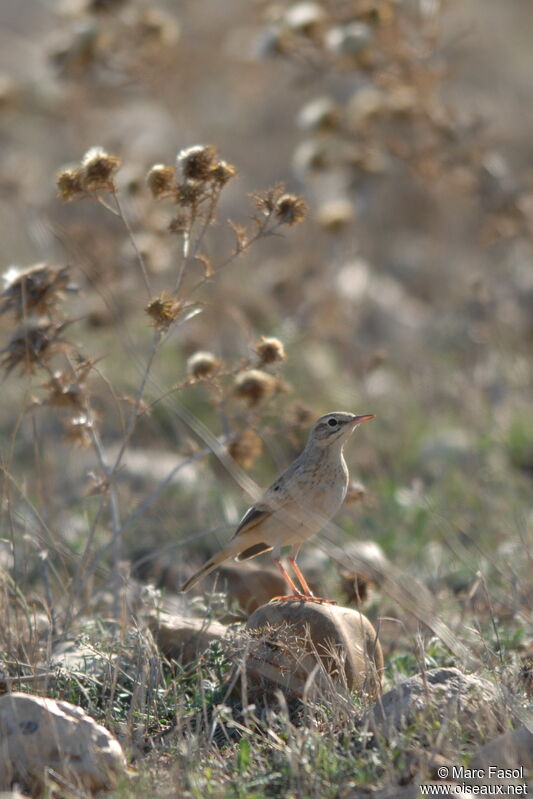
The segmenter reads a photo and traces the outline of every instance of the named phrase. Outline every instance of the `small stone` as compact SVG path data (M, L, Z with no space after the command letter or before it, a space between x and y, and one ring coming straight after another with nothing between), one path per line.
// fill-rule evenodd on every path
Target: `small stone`
M77 787L92 791L111 790L125 772L126 761L120 744L110 732L99 724L81 708L67 702L21 693L11 693L0 697L0 789L8 790L15 784L35 795L43 789L47 778L53 781L55 776Z
M368 713L363 721L372 730L389 739L398 731L420 721L420 717L437 720L446 726L448 733L446 739L450 742L459 735L478 741L486 740L504 728L502 699L496 685L481 677L465 674L455 667L430 669L423 674L418 674L406 680L384 694ZM422 731L424 726L417 724Z
M233 602L249 614L276 596L284 594L286 590L286 584L282 577L274 568L262 567L254 563L233 563L229 562L220 566L215 573L206 580L206 585L209 590L215 589L226 592L230 606Z
M339 122L339 111L335 102L330 97L319 97L311 101L301 108L298 115L298 123L301 129L310 133L330 131L336 128Z
M333 27L328 32L326 36L326 45L329 50L334 53L342 56L356 56L370 46L373 40L373 33L371 27L363 22L352 22L346 25Z
M348 602L358 604L365 602L368 596L370 586L381 586L385 580L390 568L390 564L383 551L379 545L372 541L354 541L344 547L345 558L343 564L338 566L338 570L341 581L341 588L346 597Z
M160 649L166 657L179 659L184 664L194 661L200 654L206 650L213 641L221 641L225 638L227 631L226 626L214 621L208 622L204 619L194 618L160 612L148 617L148 625Z

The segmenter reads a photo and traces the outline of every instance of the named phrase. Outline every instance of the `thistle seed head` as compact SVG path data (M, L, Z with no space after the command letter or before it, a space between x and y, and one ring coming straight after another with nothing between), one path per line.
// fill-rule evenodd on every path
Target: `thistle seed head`
M256 345L254 350L263 365L285 360L286 359L286 355L283 344L280 340L274 337L268 337L262 336L260 340Z
M220 361L213 353L206 351L198 351L189 357L187 361L187 371L189 375L197 379L207 378L217 371L220 365Z
M240 372L236 377L235 382L234 395L245 402L251 407L255 406L262 400L272 395L277 386L277 381L273 376L259 369L251 369Z
M182 303L175 296L164 290L158 297L154 297L145 308L146 312L151 319L153 325L157 330L166 331L177 318L182 308Z
M222 187L237 175L237 171L234 166L223 161L219 161L210 171L210 179L215 183Z
M155 199L172 195L176 189L176 170L174 166L159 164L155 164L149 171L146 178L147 185Z
M289 194L284 194L277 200L274 211L276 216L281 223L291 226L304 220L307 213L307 205L299 195Z
M196 145L182 150L178 153L177 160L177 167L180 178L186 181L190 180L200 182L204 182L209 180L211 171L216 165L216 148L213 146Z
M78 288L69 281L69 267L52 267L45 263L40 263L27 268L11 267L3 274L4 288L0 295L0 314L10 311L14 312L16 319L21 320L31 314L40 313L49 313L52 309L62 298L64 291L74 291Z
M262 440L253 429L249 428L234 439L228 447L228 451L231 456L242 468L247 469L251 468L255 462L261 455L263 447Z
M87 151L82 160L81 165L81 178L83 189L89 192L96 191L102 189L114 191L115 187L113 177L120 166L120 159L117 157L108 153L102 147L93 147Z
M81 196L85 193L82 183L82 171L79 167L69 168L65 167L58 172L56 176L56 184L58 192L58 197L65 202L69 202Z

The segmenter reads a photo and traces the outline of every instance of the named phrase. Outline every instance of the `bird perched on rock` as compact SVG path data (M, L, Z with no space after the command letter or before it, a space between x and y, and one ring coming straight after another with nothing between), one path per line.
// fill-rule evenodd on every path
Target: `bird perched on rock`
M296 560L301 544L321 529L334 515L343 503L348 487L349 473L343 454L344 444L358 425L375 417L371 414L359 415L343 412L332 412L320 417L312 428L304 450L288 468L244 515L230 543L185 582L181 590L186 591L228 558L234 556L241 562L268 551L273 550L273 560L293 593L286 597L277 597L277 600L326 601L313 596ZM280 560L283 548L289 548L288 561L302 589L299 589Z

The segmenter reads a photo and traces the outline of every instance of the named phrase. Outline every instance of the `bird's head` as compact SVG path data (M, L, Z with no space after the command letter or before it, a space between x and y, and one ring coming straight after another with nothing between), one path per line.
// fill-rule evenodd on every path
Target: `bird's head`
M355 415L351 413L341 412L331 412L320 417L311 430L309 437L308 444L318 445L323 448L328 447L335 442L343 444L360 424L376 417L372 414Z

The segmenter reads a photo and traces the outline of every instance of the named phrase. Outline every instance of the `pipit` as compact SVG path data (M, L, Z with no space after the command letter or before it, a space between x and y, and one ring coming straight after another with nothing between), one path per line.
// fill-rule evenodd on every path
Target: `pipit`
M276 601L289 600L329 602L313 595L304 576L296 563L296 557L303 542L318 532L335 514L343 502L347 491L349 475L343 452L344 444L358 425L375 417L371 414L359 415L342 412L333 412L320 417L312 428L304 450L282 475L278 477L257 502L247 510L229 544L185 582L180 590L187 591L224 561L234 555L239 562L272 550L274 562L293 593L288 596L276 597ZM281 561L282 551L289 548L288 561L302 589L299 589Z

